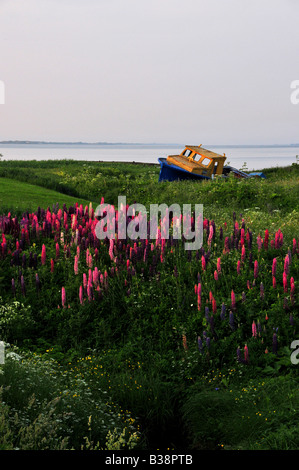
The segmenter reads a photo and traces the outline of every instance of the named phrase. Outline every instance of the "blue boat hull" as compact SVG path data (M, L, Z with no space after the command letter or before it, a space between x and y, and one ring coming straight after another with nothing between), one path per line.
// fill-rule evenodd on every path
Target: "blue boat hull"
M212 179L208 176L201 175L192 173L177 166L172 164L168 164L166 158L157 158L161 166L160 171L159 177L159 181L170 181L191 180L195 180L199 181ZM248 178L255 177L266 178L262 172L253 172L249 174L237 169L230 166L224 166L223 171L223 177L228 177L229 173L233 173L237 178Z
M209 177L191 173L190 172L179 167L175 165L169 165L166 160L166 158L159 158L158 160L161 166L160 171L159 177L159 181L168 181L190 180L195 180L199 181L212 179Z

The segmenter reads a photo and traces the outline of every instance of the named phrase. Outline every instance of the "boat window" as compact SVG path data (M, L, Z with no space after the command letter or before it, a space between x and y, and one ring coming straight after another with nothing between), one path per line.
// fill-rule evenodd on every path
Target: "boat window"
M192 153L192 151L187 149L183 152L183 154L184 156L189 157Z
M204 158L200 163L205 166L208 166L211 162L212 161L208 158Z

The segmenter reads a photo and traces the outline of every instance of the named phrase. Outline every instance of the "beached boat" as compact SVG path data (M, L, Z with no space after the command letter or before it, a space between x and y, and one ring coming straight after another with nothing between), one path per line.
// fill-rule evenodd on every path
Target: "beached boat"
M186 180L184 179L207 180L212 179L215 175L226 177L232 172L236 178L260 177L265 178L264 174L260 172L250 173L246 173L233 167L224 165L226 158L225 153L221 155L203 148L201 145L197 146L191 146L187 145L180 155L170 155L166 158L158 158L161 167L159 177L159 181L168 180L166 181Z

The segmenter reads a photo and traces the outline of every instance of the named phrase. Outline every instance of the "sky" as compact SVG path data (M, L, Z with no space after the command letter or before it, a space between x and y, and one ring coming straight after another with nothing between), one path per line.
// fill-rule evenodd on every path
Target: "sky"
M0 0L0 84L5 85L5 103L0 105L0 140L26 140L99 142L174 143L223 145L254 144L290 144L299 142L299 105L291 102L291 83L299 79L299 0L75 0Z

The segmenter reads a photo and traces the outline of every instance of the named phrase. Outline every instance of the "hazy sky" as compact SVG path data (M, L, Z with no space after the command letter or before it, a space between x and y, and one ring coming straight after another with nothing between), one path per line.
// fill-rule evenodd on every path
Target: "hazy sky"
M196 144L261 144L290 143L299 142L299 106L291 103L291 82L299 79L299 0L0 0L0 79L5 85L5 104L0 104L0 140L17 139L60 141L158 142Z

